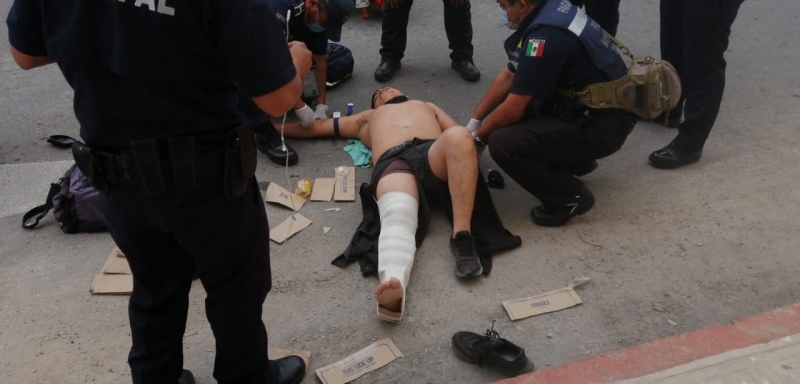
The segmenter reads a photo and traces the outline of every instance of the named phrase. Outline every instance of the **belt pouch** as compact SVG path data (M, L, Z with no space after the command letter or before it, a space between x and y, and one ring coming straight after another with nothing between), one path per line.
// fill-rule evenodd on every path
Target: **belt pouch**
M131 145L134 159L144 190L146 196L155 196L165 194L165 186L163 174L161 167L162 162L159 156L158 146L156 140L145 140L132 142Z
M168 139L169 146L170 158L172 166L173 176L176 187L179 191L187 192L195 188L197 184L196 176L197 174L196 163L195 140L191 137L178 137Z
M245 192L249 178L253 176L255 172L256 164L255 141L252 129L248 126L242 126L230 131L226 137L225 149L224 184L225 195L229 199L234 199L239 197Z
M78 167L84 175L88 178L95 189L99 191L103 191L108 190L109 187L100 168L96 163L91 148L80 142L78 141L72 143L72 149L73 157Z

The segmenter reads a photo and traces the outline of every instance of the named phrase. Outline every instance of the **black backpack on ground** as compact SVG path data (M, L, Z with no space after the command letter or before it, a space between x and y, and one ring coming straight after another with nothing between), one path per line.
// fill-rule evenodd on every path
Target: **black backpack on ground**
M51 184L45 204L34 208L23 216L22 227L26 229L35 229L40 221L52 208L54 217L59 224L61 229L66 233L91 232L99 232L106 231L103 212L100 206L99 193L74 163L65 174L55 183Z
M354 60L353 55L350 49L339 44L329 42L327 48L327 78L326 82L329 89L337 85L352 76L354 67Z

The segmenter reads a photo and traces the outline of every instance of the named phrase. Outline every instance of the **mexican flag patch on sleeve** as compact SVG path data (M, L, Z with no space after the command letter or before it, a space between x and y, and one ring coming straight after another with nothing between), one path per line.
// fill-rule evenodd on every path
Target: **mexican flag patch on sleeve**
M545 39L534 38L530 39L527 46L525 55L529 57L542 57L545 47Z

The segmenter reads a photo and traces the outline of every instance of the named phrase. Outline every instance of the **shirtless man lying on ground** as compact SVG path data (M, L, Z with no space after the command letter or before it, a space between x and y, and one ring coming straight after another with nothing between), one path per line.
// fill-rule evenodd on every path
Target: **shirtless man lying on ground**
M378 317L384 320L398 322L402 319L405 302L404 298L416 249L415 235L417 231L421 193L432 190L423 188L438 183L448 191L452 202L452 231L450 249L456 259L455 274L459 277L472 277L481 275L483 270L471 232L471 223L478 179L478 158L473 137L465 127L459 125L436 105L417 100L410 100L397 89L386 87L375 92L372 99L373 109L350 116L315 121L309 129L296 124L286 124L284 131L285 137L304 138L333 136L345 138L357 138L373 151L373 162L376 166L372 178L372 185L379 212L381 228L378 243L378 274L381 282L375 292L378 305Z

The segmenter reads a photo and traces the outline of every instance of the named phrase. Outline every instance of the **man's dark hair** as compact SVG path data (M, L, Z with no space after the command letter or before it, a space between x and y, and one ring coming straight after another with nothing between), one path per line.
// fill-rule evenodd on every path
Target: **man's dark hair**
M372 109L376 108L375 107L375 97L382 87L380 88L379 88L372 94L370 102L371 108Z

